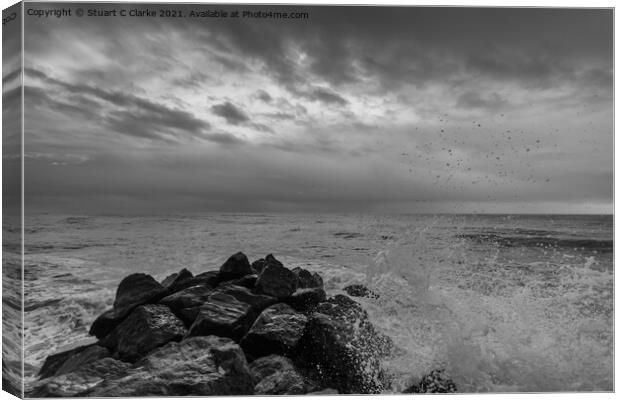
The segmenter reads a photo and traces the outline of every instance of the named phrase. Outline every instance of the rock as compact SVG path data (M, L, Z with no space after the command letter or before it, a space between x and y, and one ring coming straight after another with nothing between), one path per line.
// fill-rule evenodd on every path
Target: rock
M100 339L106 336L119 324L127 317L134 308L140 305L150 303L155 303L167 294L168 290L158 283L154 278L149 275L140 273L136 273L128 276L121 281L117 290L113 309L108 310L99 316L92 324L89 333Z
M254 261L251 265L251 267L254 273L259 274L267 263L265 259L261 259Z
M155 302L161 298L167 293L166 289L151 276L143 273L136 273L128 276L121 281L117 289L114 305L115 310L144 304L151 302Z
M122 361L134 362L154 349L172 341L178 341L185 335L187 331L182 321L177 318L165 305L158 304L154 305L149 304L137 307L126 319L107 336L101 340L100 344L117 353Z
M83 366L72 372L62 375L53 377L40 381L28 395L27 397L83 397L87 391L91 390L99 385L107 379L121 378L126 375L127 371L131 365L111 358L104 358Z
M238 252L230 257L224 264L220 267L219 276L220 281L225 281L240 278L246 275L251 275L253 272L250 265L246 255L241 252Z
M316 273L311 273L308 271L299 267L297 267L291 270L296 276L298 280L298 288L313 288L317 287L322 288L323 286L323 281L321 277Z
M41 380L52 376L63 375L76 370L85 365L97 360L111 356L110 352L104 347L94 344L82 346L63 352L54 354L47 357L43 365L39 371L39 376Z
M285 266L271 254L269 254L263 259L256 260L256 261L252 263L252 269L256 272L254 273L260 274L266 265L271 264L277 265L281 267Z
M241 278L234 280L230 281L230 283L236 286L240 286L245 287L249 289L253 289L256 283L258 277L255 273L251 275L247 275Z
M362 297L373 298L375 299L379 297L375 292L369 289L365 286L360 284L354 284L352 285L346 286L343 290L351 296L356 297Z
M306 312L312 309L322 302L326 301L326 293L322 288L316 287L314 288L310 288L298 289L289 297L284 301L296 310L302 312Z
M168 293L173 293L187 286L183 285L189 280L193 278L193 274L189 271L184 268L177 273L172 274L163 280L161 284L164 288L168 289Z
M303 333L307 321L307 317L297 312L289 306L283 303L279 303L265 309L256 320L241 342L241 346L247 355L256 358L271 354L288 355L294 355L298 343Z
M403 393L453 393L457 392L456 384L446 375L444 370L440 369L435 369L423 377L417 385L413 385L405 390Z
M290 359L276 355L270 355L256 360L250 364L250 370L255 385L254 390L255 394L270 395L289 395L304 394L317 389L316 385L303 376L294 365Z
M269 263L262 270L257 280L255 287L258 292L281 299L288 297L297 289L297 277L288 269L275 263Z
M165 305L170 308L173 313L183 320L186 324L190 325L193 323L198 311L197 309L205 303L210 295L214 293L214 289L210 286L206 284L189 287L163 298L159 303ZM190 309L196 310L193 313Z
M381 367L380 362L383 352L377 346L379 336L372 325L367 319L367 313L356 302L345 296L339 295L323 303L320 303L310 317L303 335L298 345L300 354L299 360L317 372L322 384L329 387L334 387L341 393L353 393L357 394L372 393L378 393L390 384L385 374Z
M214 294L219 293L232 296L237 299L237 300L250 305L255 318L266 308L278 302L278 301L275 297L254 293L249 289L241 286L233 285L232 282L228 282L217 287Z
M96 397L175 396L208 396L249 395L253 394L253 381L246 360L239 346L230 339L213 336L187 338L180 343L172 342L154 351L139 362L122 377L115 379L107 379L96 387L88 391L86 395Z
M226 294L218 293L209 297L209 301L199 308L194 322L189 330L188 336L200 336L215 335L232 339L238 341L246 334L254 321L254 314L250 305L239 301L232 296Z
M208 271L197 275L189 281L193 285L206 283L210 286L215 287L220 283L219 275L219 271Z

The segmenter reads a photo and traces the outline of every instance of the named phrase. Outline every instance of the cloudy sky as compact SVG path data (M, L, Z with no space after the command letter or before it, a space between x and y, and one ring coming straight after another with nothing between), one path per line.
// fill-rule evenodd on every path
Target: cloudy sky
M45 19L26 16L25 58L26 156L27 207L54 212L198 212L202 211L421 212L611 212L613 195L612 10L333 7L271 6L254 10L305 11L309 17L303 20L244 19L76 18ZM185 12L205 6L171 6ZM228 11L253 9L247 6L231 6Z

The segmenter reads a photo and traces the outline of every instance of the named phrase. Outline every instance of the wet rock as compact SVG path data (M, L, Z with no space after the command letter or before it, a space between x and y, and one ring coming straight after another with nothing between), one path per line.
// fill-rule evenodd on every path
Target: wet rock
M290 359L276 355L270 355L256 360L250 364L250 370L255 386L254 388L255 394L270 395L291 395L304 394L317 389L316 385L306 378L299 372Z
M241 278L230 281L230 283L236 286L240 286L245 287L249 289L253 289L256 283L258 276L259 275L253 274L251 275L247 275Z
M299 360L318 374L318 378L324 386L334 387L341 393L378 393L389 385L388 379L381 367L380 361L382 356L381 351L376 348L376 331L372 325L367 319L367 314L357 303L345 296L340 295L318 305L310 316L303 335L299 343Z
M210 286L206 284L189 287L179 291L171 295L164 297L159 303L169 307L173 313L183 320L186 324L191 325L194 320L198 310L197 309L207 301L209 296L214 293L214 289ZM196 309L193 313L188 311L188 309Z
M252 269L256 272L254 273L260 274L266 265L271 264L278 265L276 266L284 267L284 265L271 254L268 254L265 258L257 260L252 263Z
M144 304L157 301L167 293L166 289L151 276L147 274L139 273L135 273L124 278L120 283L117 289L114 304L114 309L120 309Z
M219 286L215 292L232 296L239 301L250 305L255 318L266 308L278 302L278 301L275 297L254 293L250 289L240 286L235 285L231 282Z
M126 319L99 343L112 351L118 353L120 359L132 363L154 349L172 341L178 341L185 335L187 331L182 321L177 318L165 305L158 304L154 305L150 304L137 307Z
M192 284L190 286L201 284L206 284L210 286L215 287L220 283L219 275L219 271L208 271L199 274L187 282Z
M446 375L444 370L440 369L435 369L423 377L417 385L413 385L405 390L403 393L453 393L457 392L456 384Z
M127 317L134 308L140 305L157 302L169 292L152 277L146 274L137 273L128 276L122 280L117 289L113 309L107 311L100 315L92 324L89 333L100 339L107 335L119 324Z
M213 335L230 338L238 342L247 332L254 321L254 314L250 305L239 301L234 297L226 294L219 293L209 297L209 301L199 308L197 312L196 318L189 330L188 336L202 336Z
M393 341L387 336L377 331L373 324L369 321L367 312L362 308L360 304L344 295L337 295L325 302L319 304L311 311L322 313L356 327L355 335L358 342L366 344L364 351L377 358L384 357L392 353L395 347Z
M313 288L317 287L322 288L323 286L323 281L321 277L316 273L311 273L308 271L299 267L297 267L291 270L297 278L298 282L298 288Z
M209 396L248 395L253 394L253 381L246 360L239 346L230 339L213 336L187 338L180 343L172 342L154 351L140 361L122 377L106 380L86 393L87 396L100 397L168 396Z
M254 358L265 356L270 354L289 355L294 355L298 343L303 333L308 318L302 314L297 312L289 306L283 303L278 303L264 310L256 320L248 332L240 343L246 354Z
M379 297L375 292L369 289L365 286L360 284L355 284L347 286L343 289L348 294L353 297L362 297L373 298L375 299Z
M40 379L44 379L52 376L63 375L67 373L72 372L78 369L82 366L97 360L111 356L110 352L104 347L94 344L82 346L63 352L54 354L47 357L39 372Z
M177 273L175 273L170 275L161 282L161 284L164 288L168 289L168 293L173 293L184 288L187 281L193 278L193 274L189 271L184 268Z
M251 275L253 272L250 265L246 255L241 252L238 252L230 257L220 268L219 273L219 277L220 281L225 281L234 279L241 278L246 275Z
M275 263L268 263L261 272L257 280L255 287L258 292L281 299L289 296L297 289L297 277L288 269Z
M301 312L305 312L310 310L317 306L320 303L326 301L326 294L324 290L319 287L311 288L298 289L289 297L284 301L296 310Z
M107 379L123 378L127 372L131 365L111 358L104 358L82 366L76 370L66 374L49 378L39 382L27 397L83 397L85 393L100 385Z

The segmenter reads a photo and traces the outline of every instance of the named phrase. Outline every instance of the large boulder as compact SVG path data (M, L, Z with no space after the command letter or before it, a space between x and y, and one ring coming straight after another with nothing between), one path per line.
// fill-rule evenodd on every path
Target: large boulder
M170 308L173 313L183 320L186 324L191 325L193 322L200 306L202 306L208 299L210 295L214 293L214 289L210 286L206 284L202 284L186 288L163 298L159 303L165 305ZM195 309L195 313L191 311Z
M251 290L245 287L235 285L230 282L221 285L215 290L214 294L219 293L232 296L239 301L250 305L255 318L266 308L278 302L278 300L274 297L262 294L252 292Z
M405 390L403 393L453 393L457 392L456 384L447 376L444 370L440 369L435 369L423 377L417 385L413 385Z
M254 321L255 316L250 305L239 301L230 295L218 293L209 297L209 301L197 309L197 314L194 322L188 331L188 336L202 336L213 335L230 338L238 342L247 332Z
M296 267L291 270L297 278L298 282L298 288L313 288L317 287L322 288L323 286L323 281L320 275L316 273L312 273L300 267Z
M326 301L326 295L325 290L319 287L309 288L298 289L289 297L284 301L296 310L302 312L306 312L311 310L319 304Z
M247 256L241 252L238 252L230 257L220 268L219 273L219 277L220 281L225 281L240 278L247 275L251 275L253 272Z
M134 308L140 305L157 302L168 293L168 289L164 287L151 276L143 273L136 273L128 276L122 280L117 289L113 308L100 315L92 324L89 333L100 339L106 336L129 315Z
M313 391L319 389L315 384L298 371L291 360L285 357L274 355L263 357L252 362L249 367L255 385L254 390L255 394L262 395L294 395L305 394Z
M168 293L173 293L186 287L187 282L194 277L192 273L184 268L177 273L172 274L165 278L161 283L164 288L168 289Z
M232 282L226 282L214 289L205 285L188 288L176 293L161 300L160 303L164 304L169 306L175 314L190 326L195 320L204 304L210 301L210 296L227 295L232 296L237 300L250 306L253 318L255 318L267 307L277 302L277 299L269 296L254 293L249 289L244 287L233 285Z
M85 393L101 384L107 379L112 379L121 378L126 375L131 365L111 358L104 358L82 366L78 369L63 375L56 376L42 380L36 384L32 391L27 393L27 397L39 398L42 397L84 397Z
M213 336L187 338L180 343L172 342L154 351L139 362L120 379L108 379L89 391L85 395L97 397L171 396L210 396L249 395L253 394L253 381L244 355L239 346L230 339Z
M118 286L114 302L114 309L120 309L145 304L151 302L155 302L167 294L167 290L150 275L141 273L136 273L128 276L122 280Z
M282 266L275 263L268 263L262 270L257 280L255 287L258 292L281 299L288 297L297 289L297 278L294 273L285 267Z
M278 303L264 310L256 320L248 332L240 343L246 354L254 358L265 356L271 354L288 355L292 355L296 352L297 345L303 333L308 318L302 314L297 312L289 306L283 303Z
M48 356L39 371L39 378L44 379L52 376L63 375L76 370L85 365L97 360L111 356L109 350L96 344L90 344L92 345L80 346L70 350Z
M309 318L303 335L299 343L299 360L309 368L314 370L324 386L334 387L341 393L361 394L378 393L389 385L387 377L381 366L380 362L383 352L376 345L377 332L367 318L367 314L357 303L345 296L340 295L326 302L319 304Z
M183 322L174 315L166 305L156 304L150 304L137 307L126 319L99 343L117 354L122 361L134 362L154 349L172 341L180 341L187 331Z

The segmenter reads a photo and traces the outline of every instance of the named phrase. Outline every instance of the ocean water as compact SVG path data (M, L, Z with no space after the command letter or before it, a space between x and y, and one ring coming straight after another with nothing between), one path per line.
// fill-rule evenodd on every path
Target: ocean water
M160 279L185 267L194 273L217 269L229 255L242 250L252 261L271 252L289 267L300 266L323 275L328 293L339 293L345 285L362 282L380 294L378 299L361 299L375 325L394 340L400 350L383 364L394 377L393 391L398 391L433 368L445 368L462 392L613 391L613 216L444 215L336 215L234 214L176 215L149 217L101 216L64 216L47 214L27 217L25 227L25 346L26 386L30 385L47 355L90 341L87 330L96 316L111 306L118 282L132 272L146 272Z

